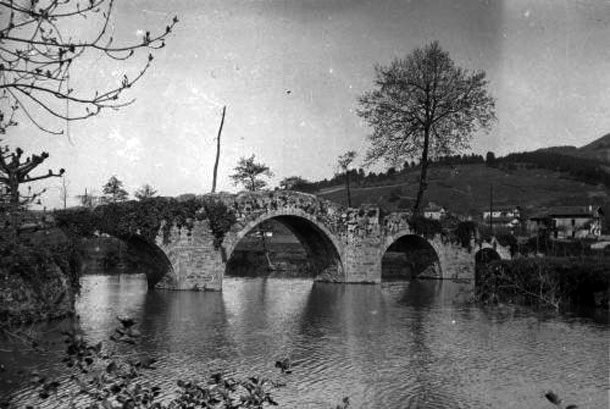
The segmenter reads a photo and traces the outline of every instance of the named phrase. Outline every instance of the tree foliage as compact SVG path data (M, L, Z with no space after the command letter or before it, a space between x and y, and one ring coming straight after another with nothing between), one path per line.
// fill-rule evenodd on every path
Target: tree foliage
M236 185L241 184L249 191L255 191L260 190L267 186L267 182L261 178L266 177L272 177L273 175L268 166L262 163L255 162L255 156L254 154L247 158L241 157L237 165L234 169L235 173L229 176Z
M423 202L423 195L427 185L427 167L429 159L441 155L446 155L466 148L473 133L478 129L489 129L495 119L494 99L488 94L486 76L483 71L472 72L456 66L448 52L442 50L437 41L417 49L404 58L394 60L387 66L376 66L375 89L364 93L359 99L359 114L374 131L369 136L371 144L365 160L368 164L381 159L395 166L410 158L419 157L421 166L420 185L414 209L417 214Z
M112 34L114 25L112 17L115 0L12 0L0 2L0 14L6 25L0 29L0 134L5 133L7 128L17 124L15 113L19 110L40 129L57 134L62 132L43 124L43 119L80 120L99 114L104 109L120 107L133 102L122 98L124 92L140 80L151 65L153 58L151 52L135 72L125 72L117 83L102 89L85 88L78 90L71 88L70 75L76 71L72 69L76 62L85 58L106 57L112 60L122 61L137 57L139 51L147 50L151 51L164 47L165 41L178 21L177 16L162 30L154 34L149 31L144 32L139 42L124 44L116 44ZM74 38L73 33L79 25L86 25L92 34L85 38ZM70 103L70 110L66 109L66 103ZM89 70L87 77L92 76Z
M149 183L145 184L139 189L134 193L135 198L140 201L152 198L156 196L157 192Z
M128 197L128 193L123 187L123 182L113 175L103 187L103 194L104 192L103 201L106 203L116 203L125 201Z
M356 157L356 151L350 150L340 155L337 160L337 164L344 174L345 178L345 182L347 197L347 203L348 207L351 207L351 198L349 182L349 168L352 163Z
M307 193L311 193L314 189L311 182L299 176L292 176L283 179L279 183L280 189L285 190L290 190L302 192Z

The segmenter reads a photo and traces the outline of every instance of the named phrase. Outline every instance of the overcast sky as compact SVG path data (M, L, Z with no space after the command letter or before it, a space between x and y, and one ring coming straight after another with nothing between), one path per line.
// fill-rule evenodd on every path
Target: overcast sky
M610 2L603 0L513 0L499 1L465 0L119 0L113 17L115 41L139 41L144 30L162 30L175 14L181 19L165 49L155 54L154 66L130 94L137 102L117 112L111 111L84 122L70 124L70 137L43 135L25 121L10 130L5 140L30 152L48 151L52 156L44 165L66 168L70 196L81 195L85 188L98 192L112 174L123 180L129 192L148 182L165 195L210 192L216 135L222 106L227 105L217 190L238 191L228 178L240 157L254 154L275 173L272 186L285 177L298 175L314 181L334 175L337 156L347 150L366 152L368 128L356 115L357 97L373 86L375 63L384 65L435 39L461 67L486 70L497 105L498 122L490 133L473 137L472 151L483 154L491 149L497 155L555 145L583 145L610 132ZM143 60L131 59L127 66L101 59L86 59L71 71L71 85L89 87L121 78L124 71L137 68ZM59 206L58 180L44 182L51 187L44 201L48 207ZM80 27L83 34L91 24Z

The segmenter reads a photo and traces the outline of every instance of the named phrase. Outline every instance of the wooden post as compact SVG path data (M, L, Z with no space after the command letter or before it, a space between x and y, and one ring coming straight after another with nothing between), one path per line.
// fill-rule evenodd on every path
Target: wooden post
M226 111L226 106L227 105L223 106L221 121L218 132L217 137L217 144L216 157L213 172L213 180L211 193L215 193L216 190L217 174L220 152L220 138L224 123Z

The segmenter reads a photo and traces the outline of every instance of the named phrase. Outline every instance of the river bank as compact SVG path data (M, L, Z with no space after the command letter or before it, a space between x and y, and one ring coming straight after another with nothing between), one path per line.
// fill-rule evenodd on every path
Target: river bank
M558 309L568 306L596 307L608 309L610 304L610 259L606 257L581 257L577 258L555 257L545 257L543 258L518 258L511 260L497 260L478 267L475 276L475 296L478 301L485 303L500 303L517 304Z
M74 314L74 302L80 287L80 267L81 259L72 243L54 232L41 231L23 234L16 241L0 241L0 323L4 326L61 318Z

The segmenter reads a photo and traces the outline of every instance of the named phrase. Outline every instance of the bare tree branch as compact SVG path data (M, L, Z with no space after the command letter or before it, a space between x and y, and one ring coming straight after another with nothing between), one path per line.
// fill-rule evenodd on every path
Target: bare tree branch
M55 120L70 121L87 119L108 108L117 109L134 102L122 100L124 92L134 86L144 75L152 64L153 57L150 53L134 75L123 75L120 80L104 89L83 89L78 92L68 87L68 82L74 62L84 57L86 52L97 53L112 60L122 61L137 57L139 51L147 49L153 51L162 48L178 21L177 16L163 29L154 34L145 30L140 42L115 46L114 39L108 30L115 0L66 1L62 0L1 0L0 5L0 14L8 17L8 24L0 30L0 134L5 133L8 127L16 125L13 117L18 106L25 117L41 130L56 134L64 132L56 126L47 125L44 121ZM66 35L78 19L85 19L93 27L98 27L90 38L73 39ZM63 109L66 102L73 104L70 114Z

